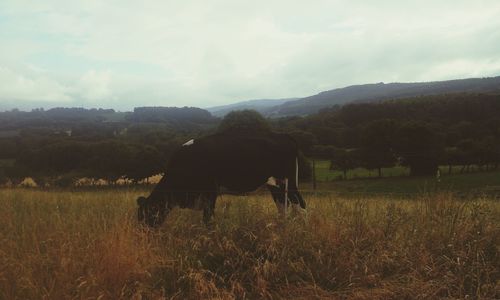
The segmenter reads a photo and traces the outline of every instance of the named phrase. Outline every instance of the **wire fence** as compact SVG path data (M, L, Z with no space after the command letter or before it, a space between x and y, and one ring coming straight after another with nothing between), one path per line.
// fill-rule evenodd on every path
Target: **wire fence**
M490 198L500 199L500 178L499 184L492 186L485 186L480 188L468 189L460 188L455 190L452 186L444 185L437 181L431 181L426 185L406 191L399 190L395 191L388 187L387 189L381 188L378 190L365 189L349 190L342 188L336 189L333 186L328 188L320 187L315 189L310 187L311 183L304 183L306 188L298 188L299 193L303 194L303 198L320 196L331 197L379 197L408 198L425 197L440 194L450 194L457 198L475 198L484 196ZM45 191L67 191L78 192L106 190L115 190L120 189L148 193L156 189L153 185L108 185L104 186L48 187L0 187L3 189L35 189ZM216 193L223 196L239 196L244 197L260 195L270 195L272 192L263 185L254 191L248 192L237 192L223 188L221 189L181 189L158 191L162 193L188 194L192 195L204 193ZM285 192L282 187L279 192Z
M298 189L298 192L307 200L308 197L347 197L351 198L360 197L374 197L378 198L382 197L399 198L415 198L430 197L441 194L448 194L455 198L466 199L484 197L500 199L500 184L497 186L490 186L483 188L464 190L455 190L437 185L433 186L429 186L421 189L408 191L360 190L356 191L328 189ZM164 191L165 194L173 194L181 196L188 195L207 194L211 194L215 193L219 196L233 196L240 197L267 196L277 192L270 192L266 187L261 187L256 190L249 192L237 192L226 190L182 190ZM151 189L141 188L134 189L140 191L149 192ZM283 189L279 191L284 193Z

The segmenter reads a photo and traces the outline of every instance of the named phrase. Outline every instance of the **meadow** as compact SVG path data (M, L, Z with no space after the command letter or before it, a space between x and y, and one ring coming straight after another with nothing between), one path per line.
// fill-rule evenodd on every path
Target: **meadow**
M315 165L316 177L318 181L330 181L343 180L343 172L336 169L330 170L330 161L326 160L315 160ZM462 172L463 166L457 165L452 166L451 170L446 166L441 165L439 168L441 176L458 175L466 176L467 175L481 173L488 173L484 171L485 167L480 167L476 165L470 165L467 172ZM347 172L347 179L357 179L378 178L378 170L369 170L364 168L358 167ZM399 165L381 169L382 173L382 177L386 178L391 177L408 177L410 172L409 168ZM500 173L498 170L493 172Z
M342 196L331 194L307 194L308 211L291 214L287 219L278 217L270 196L258 194L246 197L224 196L218 200L213 228L207 228L201 223L201 212L175 209L160 230L154 231L139 227L135 218L135 198L145 192L131 189L112 189L69 191L47 191L32 189L0 189L0 299L281 299L341 299L500 298L500 261L498 252L500 239L500 202L487 196L460 201L450 193L424 194L414 199L392 196Z
M489 195L497 198L500 194L500 170L478 172L449 174L443 173L439 180L434 176L420 176L416 177L404 176L397 176L380 178L358 177L358 179L326 181L317 181L317 193L323 191L327 191L343 197L380 195L402 197L418 197L423 194L444 193L452 193L459 198L473 198L477 196ZM311 183L302 183L300 189L314 192L313 187ZM398 167L391 170L396 172Z

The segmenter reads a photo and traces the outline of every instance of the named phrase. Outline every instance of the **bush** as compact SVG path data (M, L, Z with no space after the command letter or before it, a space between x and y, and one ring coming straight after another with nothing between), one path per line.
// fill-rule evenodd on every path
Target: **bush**
M241 110L239 111L233 111L226 115L218 127L217 132L221 133L244 132L255 132L268 131L270 130L270 126L266 119L260 114L256 111L252 110Z

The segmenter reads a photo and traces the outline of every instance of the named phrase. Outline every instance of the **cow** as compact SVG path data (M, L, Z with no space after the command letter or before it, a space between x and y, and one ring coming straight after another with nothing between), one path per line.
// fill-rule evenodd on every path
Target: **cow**
M165 174L160 181L154 188L148 197L141 197L137 198L138 210L138 221L153 227L158 227L163 223L168 213L175 207L203 210L203 222L208 225L214 213L216 199L223 190L232 194L244 194L254 191L263 185L267 186L280 213L286 213L286 208L290 203L305 209L306 205L298 189L298 157L299 151L296 142L287 134L269 132L264 134L248 134L240 135L219 133L188 141L181 146L171 157L166 167Z

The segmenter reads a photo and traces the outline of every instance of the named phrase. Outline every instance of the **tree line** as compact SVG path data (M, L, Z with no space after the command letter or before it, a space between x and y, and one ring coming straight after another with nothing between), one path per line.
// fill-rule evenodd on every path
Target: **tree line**
M241 135L247 132L271 130L289 133L295 138L307 158L331 160L331 168L341 170L346 178L348 170L360 167L377 171L381 177L383 168L399 165L409 167L411 176L435 174L438 165L459 166L465 172L472 164L484 169L497 169L500 162L500 97L496 95L466 94L451 94L372 103L359 103L333 107L305 117L289 117L277 119L266 119L254 111L239 111L230 113L223 119L214 118L205 110L187 107L181 108L153 107L137 108L132 112L125 113L101 109L68 109L34 110L30 112L12 111L0 112L0 183L7 180L18 181L27 176L34 177L36 181L67 186L77 178L86 177L102 178L112 181L124 177L134 181L162 172L171 153L187 140L218 131L231 131ZM307 168L307 159L302 159L301 163Z
M359 167L378 171L380 177L382 168L398 165L409 167L411 175L434 175L439 165L447 165L450 172L453 166L461 166L462 171L467 170L472 164L484 169L497 169L500 162L500 95L454 94L410 98L412 99L386 101L378 103L360 103L331 108L305 118L292 117L284 120L276 120L276 127L285 127L302 143L302 147L308 156L331 160L331 167L344 172Z
M135 181L163 172L170 155L180 145L189 139L205 134L218 124L218 120L202 109L189 107L177 108L147 108L137 108L132 112L123 113L112 110L74 108L38 109L28 112L14 110L0 113L0 184L10 180L16 183L28 176L34 178L37 183L46 183L60 185L69 185L78 178L86 177L101 178L111 182L123 177Z

